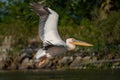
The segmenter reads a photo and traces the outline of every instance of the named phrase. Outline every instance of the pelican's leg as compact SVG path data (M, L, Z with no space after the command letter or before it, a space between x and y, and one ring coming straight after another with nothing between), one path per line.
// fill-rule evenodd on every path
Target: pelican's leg
M46 60L45 58L44 60L40 61L38 65L40 68L44 63L45 65Z
M47 57L45 56L43 56L40 60L40 62L38 64L39 67L43 66L46 62Z

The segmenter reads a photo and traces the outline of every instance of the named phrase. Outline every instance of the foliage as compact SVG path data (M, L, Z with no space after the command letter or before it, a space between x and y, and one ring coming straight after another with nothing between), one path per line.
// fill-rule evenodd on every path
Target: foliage
M98 49L98 48L102 50L104 48L102 47L110 46L112 49L113 47L112 46L116 46L120 45L120 21L119 16L120 18L120 10L119 12L120 6L120 1L118 0L115 1L113 5L114 7L109 14L107 19L101 20L100 19L100 9L102 2L102 0L92 0L94 1L88 0L10 0L4 1L0 1L0 36L13 35L13 36L16 41L16 46L20 44L28 44L26 43L28 39L28 38L36 36L38 34L37 32L39 17L30 10L30 3L35 2L40 2L44 5L46 5L50 7L59 13L60 17L59 24L59 32L60 32L62 37L64 40L69 37L74 37L78 39L93 43L95 46L93 47ZM0 37L0 41L2 41L3 38Z

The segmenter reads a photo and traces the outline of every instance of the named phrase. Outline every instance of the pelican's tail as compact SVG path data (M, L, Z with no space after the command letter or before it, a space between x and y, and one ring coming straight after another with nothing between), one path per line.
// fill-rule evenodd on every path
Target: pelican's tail
M35 57L37 60L41 58L46 55L46 51L42 49L39 49L35 56Z
M30 4L32 9L32 10L36 12L39 16L47 15L51 14L50 13L48 9L48 7L40 5L41 4L36 3L32 3Z

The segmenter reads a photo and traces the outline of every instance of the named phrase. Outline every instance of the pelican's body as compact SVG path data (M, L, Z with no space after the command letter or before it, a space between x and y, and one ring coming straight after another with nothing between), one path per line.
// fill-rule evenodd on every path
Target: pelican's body
M40 20L39 31L40 38L43 42L43 48L38 50L38 52L37 52L35 57L37 58L35 59L39 59L43 58L44 60L41 60L43 61L39 63L39 67L40 66L44 63L45 59L48 58L50 59L63 54L64 53L66 53L68 51L74 50L76 46L75 45L89 46L93 46L92 45L85 42L80 41L82 42L76 40L72 38L67 39L65 43L61 38L58 33L57 27L59 15L54 11L51 9L47 7L44 7L36 3L33 3L32 6L34 11L40 16Z

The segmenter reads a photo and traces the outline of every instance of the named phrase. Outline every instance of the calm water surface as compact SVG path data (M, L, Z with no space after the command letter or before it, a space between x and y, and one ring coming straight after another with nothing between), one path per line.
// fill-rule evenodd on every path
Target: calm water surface
M0 80L120 80L120 70L118 69L116 70L73 70L57 71L1 71L0 74Z

